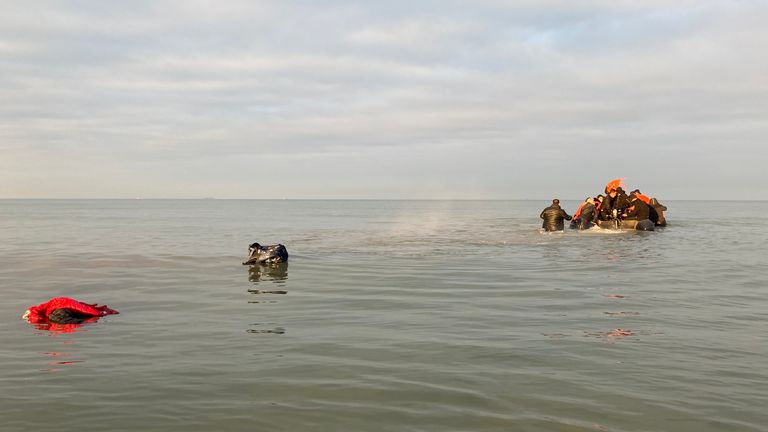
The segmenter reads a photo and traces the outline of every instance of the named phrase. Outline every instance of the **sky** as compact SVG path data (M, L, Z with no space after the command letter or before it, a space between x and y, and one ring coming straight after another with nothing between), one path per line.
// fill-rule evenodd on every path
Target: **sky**
M662 199L768 199L768 2L764 0L555 0L327 1L71 0L28 2L0 0L0 198L137 198L392 199L574 199L601 192L608 180L625 176L627 185Z

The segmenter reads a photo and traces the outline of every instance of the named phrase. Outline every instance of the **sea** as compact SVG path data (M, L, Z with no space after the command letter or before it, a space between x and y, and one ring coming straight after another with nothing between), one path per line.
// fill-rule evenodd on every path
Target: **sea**
M207 200L0 200L0 431L185 431L672 431L677 432L768 431L768 202L702 201L664 201L670 226L651 232L592 230L542 233L539 214L549 201L441 201ZM58 296L107 305L121 312L81 326L33 326L20 318L28 307ZM251 242L285 244L291 257L286 265L251 267L242 265ZM572 213L578 202L563 201L564 208Z

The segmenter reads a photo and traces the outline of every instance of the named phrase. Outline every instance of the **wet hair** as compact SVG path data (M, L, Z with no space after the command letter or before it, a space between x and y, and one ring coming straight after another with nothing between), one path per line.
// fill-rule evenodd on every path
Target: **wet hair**
M558 205L560 204L560 200L558 199L553 199L552 203L554 204L552 205Z
M258 243L256 242L249 245L250 250L251 249L260 249L261 247L262 246Z

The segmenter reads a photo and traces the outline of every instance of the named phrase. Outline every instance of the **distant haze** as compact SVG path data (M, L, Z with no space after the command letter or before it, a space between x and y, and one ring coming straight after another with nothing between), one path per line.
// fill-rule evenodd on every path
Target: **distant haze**
M451 198L460 199L579 198L600 192L609 179L627 177L628 186L663 199L768 199L768 3L764 1L547 0L387 1L31 1L0 1L0 198Z

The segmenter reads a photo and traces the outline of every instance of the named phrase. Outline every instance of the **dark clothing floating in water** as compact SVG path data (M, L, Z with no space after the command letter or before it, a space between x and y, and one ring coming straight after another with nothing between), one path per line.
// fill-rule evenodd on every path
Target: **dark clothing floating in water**
M554 204L542 211L539 218L543 219L543 223L542 227L547 231L560 231L564 230L564 220L570 220L573 218L565 212L558 204Z
M262 246L258 243L249 244L249 256L243 265L266 264L281 263L287 262L288 258L287 250L284 245L280 244Z
M94 318L94 316L86 314L81 313L70 309L60 308L52 311L48 316L48 322L55 324L81 324L85 322Z

